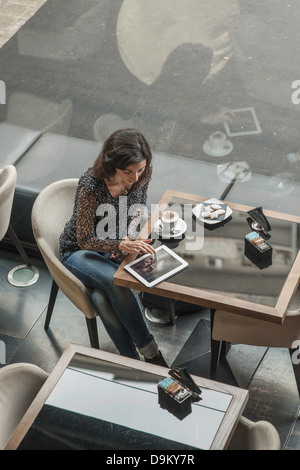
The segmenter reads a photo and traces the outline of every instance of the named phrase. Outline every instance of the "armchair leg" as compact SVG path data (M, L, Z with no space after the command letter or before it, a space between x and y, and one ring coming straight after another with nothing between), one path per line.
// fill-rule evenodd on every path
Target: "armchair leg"
M25 264L29 267L33 266L27 255L16 234L12 226L13 225L9 225L8 230L7 232L15 246L21 257L24 263Z
M44 328L46 331L49 327L49 326L53 310L57 295L58 291L58 286L54 280L53 280L50 294L47 312Z
M97 321L96 317L94 318L87 318L86 316L86 320L88 331L91 347L96 349L100 349L97 326Z
M299 354L299 350L290 348L289 351L292 364L295 378L299 395L300 397L300 371ZM293 355L295 355L295 359L293 357ZM296 360L294 360L297 359L297 363Z

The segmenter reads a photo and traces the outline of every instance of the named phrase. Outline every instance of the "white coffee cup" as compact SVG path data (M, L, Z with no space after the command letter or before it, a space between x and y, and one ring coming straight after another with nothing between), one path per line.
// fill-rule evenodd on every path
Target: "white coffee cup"
M174 229L177 222L179 218L179 216L177 212L169 210L167 210L163 212L162 211L160 219L161 217L162 228L171 232Z
M221 131L214 131L209 137L209 144L211 149L215 151L219 151L223 149L226 141L226 134Z

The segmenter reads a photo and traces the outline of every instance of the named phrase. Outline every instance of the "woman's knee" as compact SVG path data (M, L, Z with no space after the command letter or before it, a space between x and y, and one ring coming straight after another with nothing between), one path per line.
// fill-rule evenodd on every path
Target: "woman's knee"
M95 288L99 287L108 288L113 284L113 277L117 269L113 264L109 263L107 259L98 253L85 250L79 250L79 251L72 253L68 258L64 260L64 265L86 285Z

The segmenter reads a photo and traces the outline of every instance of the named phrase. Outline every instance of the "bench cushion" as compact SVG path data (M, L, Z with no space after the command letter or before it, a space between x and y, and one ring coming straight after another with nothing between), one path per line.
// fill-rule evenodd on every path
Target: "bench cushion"
M3 168L8 165L11 164L15 165L23 156L37 140L40 136L41 132L33 129L23 128L23 127L5 122L0 122L0 168Z
M99 154L102 146L99 142L91 141L63 135L49 133L43 135L35 145L31 148L17 165L17 169L18 175L16 191L29 194L35 197L48 185L58 180L66 178L78 178L92 165Z

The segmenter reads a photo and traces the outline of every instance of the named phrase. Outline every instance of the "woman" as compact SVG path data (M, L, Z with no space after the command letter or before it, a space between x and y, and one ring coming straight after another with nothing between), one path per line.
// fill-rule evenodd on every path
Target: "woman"
M150 147L141 133L134 129L122 129L113 133L105 142L100 154L93 165L80 178L76 194L73 214L60 237L61 262L89 288L93 289L92 300L107 331L121 355L139 359L138 351L144 356L146 361L167 367L155 341L145 323L139 303L130 289L114 285L113 277L123 256L128 253L135 254L151 254L156 252L147 240L136 240L136 230L140 216L139 212L130 216L132 207L137 204L141 208L146 206L147 190L152 171L151 161L152 157Z

